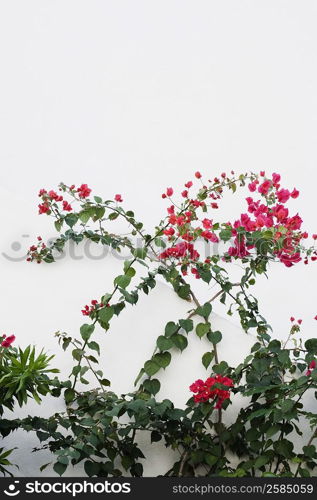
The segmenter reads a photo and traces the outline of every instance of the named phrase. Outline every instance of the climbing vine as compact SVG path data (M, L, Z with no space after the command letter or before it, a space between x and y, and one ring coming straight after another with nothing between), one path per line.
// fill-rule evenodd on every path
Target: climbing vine
M46 418L30 417L13 423L28 431L35 430L43 448L53 451L55 472L62 475L69 466L83 462L87 476L118 476L126 474L142 476L144 455L138 441L140 432L150 433L152 443L161 441L179 456L165 476L310 476L316 466L317 455L315 446L317 415L304 408L303 397L306 393L316 400L317 372L316 368L317 338L312 338L303 342L299 336L302 321L292 318L289 335L285 342L274 339L271 328L261 313L257 299L250 291L258 275L269 274L271 262L276 261L287 268L302 262L309 265L317 259L316 234L310 236L302 227L303 222L298 214L291 214L287 203L299 196L299 190L282 187L280 175L266 176L265 172L236 175L223 173L214 179L204 179L198 171L193 181L188 181L177 195L171 186L162 194L163 203L168 203L166 215L151 233L147 232L132 210L125 210L121 193L108 200L93 195L87 183L80 186L60 184L59 191L40 189L39 213L53 218L58 237L47 246L40 236L28 253L28 262L53 263L69 241L79 244L85 240L108 247L119 253L128 250L129 256L125 261L121 272L103 296L91 299L81 310L85 320L76 339L64 332L57 332L58 341L64 350L71 349L74 365L68 380L55 383L54 396L64 395L66 412ZM188 315L180 319L171 318L153 344L153 353L136 374L134 393L118 396L111 391L111 382L99 363L100 347L98 339L101 329L111 335L111 325L127 306L136 306L141 293L148 295L155 286L158 277L163 278L181 299L188 302ZM201 360L206 372L206 380L197 379L188 389L189 400L184 408L176 408L171 400L160 400L160 372L168 369L174 352L186 350L190 334L207 339L210 347ZM256 331L257 340L246 359L234 367L219 357L218 346L222 339L222 332L214 329L212 317L213 303L218 300L227 306L229 315L238 314L243 331ZM230 221L222 221L218 214L229 192L233 194L240 188L248 191L244 213ZM245 403L228 426L223 423L222 415L236 394L243 395ZM216 292L205 303L197 295L191 277L216 286ZM292 435L302 435L303 420L311 426L311 438L299 449L295 449ZM231 264L238 260L241 272L239 280L232 281L230 274ZM126 222L127 230L124 236L114 233L116 218ZM89 372L93 374L96 384L92 388L85 376ZM79 381L87 387L85 391L77 389ZM311 246L304 245L311 237Z

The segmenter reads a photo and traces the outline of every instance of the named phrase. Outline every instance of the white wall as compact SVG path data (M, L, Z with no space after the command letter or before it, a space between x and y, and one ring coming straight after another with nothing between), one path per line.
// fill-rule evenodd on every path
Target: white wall
M315 217L317 104L316 91L317 6L315 1L270 0L260 1L135 1L2 0L0 4L0 197L2 229L0 265L1 273L1 332L16 334L19 345L35 343L57 354L57 362L67 376L67 356L62 357L52 333L60 329L75 335L82 320L80 309L84 304L108 290L121 262L66 258L54 265L30 265L19 259L38 234L49 237L54 234L47 218L37 216L37 191L43 187L54 187L61 181L78 184L86 181L100 196L109 197L120 191L126 206L132 208L150 231L161 218L166 206L159 196L168 184L180 189L198 168L208 177L233 169L238 172L250 169L281 173L287 187L298 186L302 197L291 202L293 210L300 213L307 229L317 232ZM275 329L275 336L283 338L287 334L289 316L303 317L303 336L314 337L317 325L312 318L317 314L315 299L316 266L300 264L290 270L279 264L272 266L269 282L262 278L255 288L264 314ZM162 285L142 305L125 311L105 343L105 363L116 358L109 355L120 348L121 338L133 321L134 346L141 344L137 356L125 351L128 364L127 380L133 376L148 349L165 321L172 319L183 311L184 303L170 298L170 291ZM187 351L173 368L179 376L168 382L167 394L181 404L187 397L187 388L199 369L198 340L191 352ZM229 196L223 210L224 219L242 209L244 201ZM126 390L120 367L114 363L108 368L115 389ZM35 455L34 462L24 461L21 454L21 475L35 473L34 465L46 462ZM225 322L227 334L243 336L234 317L228 322L218 316L216 321ZM148 332L146 311L161 314L156 331ZM203 292L197 281L197 293L210 297L211 290ZM25 448L29 449L33 442L23 436ZM218 305L214 311L222 316L225 310ZM56 403L55 399L51 406L41 410L49 413Z

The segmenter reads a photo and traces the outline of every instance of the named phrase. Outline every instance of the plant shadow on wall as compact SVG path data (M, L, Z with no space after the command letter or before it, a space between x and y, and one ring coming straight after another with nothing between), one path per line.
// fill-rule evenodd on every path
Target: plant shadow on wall
M317 456L314 440L317 436L317 414L307 410L302 397L307 393L316 401L317 372L316 368L317 338L312 338L303 343L298 336L301 322L291 318L289 337L283 342L273 338L271 328L259 311L258 300L249 292L259 274L266 274L270 261L279 261L287 268L301 261L308 263L317 259L314 245L306 248L303 243L309 236L301 229L302 221L298 215L291 215L286 205L290 198L297 198L299 192L281 187L279 174L267 178L264 172L222 176L205 182L197 171L194 178L199 187L195 194L193 182L189 180L175 202L173 189L169 187L161 197L169 201L167 215L151 234L147 234L133 212L122 209L122 197L118 194L111 200L104 200L98 196L91 197L91 191L85 183L79 187L60 185L58 193L41 189L39 213L53 217L55 226L60 235L47 247L41 238L29 250L28 261L51 263L68 241L80 242L87 240L121 251L129 251L130 256L124 263L122 273L115 278L112 290L83 308L82 312L88 321L80 327L80 337L74 338L63 332L55 333L63 350L71 349L74 364L69 381L50 379L46 376L41 395L50 392L55 396L64 395L67 410L47 418L32 417L1 421L1 431L4 436L17 427L36 432L41 444L39 449L49 449L54 455L54 471L61 476L69 466L83 462L86 475L103 477L125 475L142 476L144 456L137 439L141 432L149 434L152 444L160 441L180 455L165 476L311 476L316 468ZM95 330L97 324L110 335L112 322L128 305L136 306L140 293L149 294L154 287L159 276L164 278L180 298L188 302L188 315L181 319L171 318L158 338L152 356L144 364L136 378L134 392L118 396L109 389L110 383L98 365L100 348ZM159 398L160 385L159 373L170 365L173 352L187 349L189 334L206 339L209 348L201 359L206 371L206 380L195 380L189 389L193 394L184 408L175 408L172 401ZM237 366L229 366L225 359L219 359L217 348L222 339L222 333L213 329L210 319L213 303L217 299L228 306L228 314L238 314L243 329L257 331L257 340L248 356ZM245 187L252 193L246 198L247 208L237 221L223 223L217 221L217 210L227 190L232 192ZM215 284L219 290L205 304L200 301L186 277L190 273L207 284ZM243 395L245 403L229 424L224 425L222 417L231 402L231 395ZM201 240L228 245L225 251L201 257L197 246ZM17 369L18 351L7 346L1 362L7 374ZM311 429L310 438L298 449L294 449L293 434L302 435L302 426L308 423ZM130 233L122 236L113 233L111 225L118 217L126 221ZM232 261L240 262L241 278L232 282L229 272ZM87 372L93 373L97 385L84 391L78 389L78 382L88 385ZM8 379L5 374L1 379L1 390ZM26 399L17 397L19 405ZM6 363L6 356L10 356L11 364ZM8 400L13 398L10 388ZM136 237L142 245L134 243ZM312 234L313 244L317 236Z

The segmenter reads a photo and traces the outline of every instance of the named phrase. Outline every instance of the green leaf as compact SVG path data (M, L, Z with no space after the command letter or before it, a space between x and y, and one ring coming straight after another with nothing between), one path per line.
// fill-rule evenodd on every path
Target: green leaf
M85 224L87 223L89 219L91 214L89 210L84 210L79 213L79 217L80 221L84 223Z
M269 462L270 461L270 457L267 455L260 455L255 461L254 466L255 468L259 468L263 466Z
M171 358L171 354L168 352L164 352L156 354L155 353L154 359L155 363L158 363L160 367L164 368L164 369L170 364Z
M232 231L229 229L224 229L220 231L219 234L220 239L226 242L227 241L231 239L232 235Z
M284 365L289 365L291 361L290 360L289 351L285 350L281 350L278 354L278 360Z
M127 455L126 455L124 456L123 456L121 461L122 465L123 466L125 470L127 470L131 467L134 462L133 458Z
M144 384L143 384L146 391L153 395L157 394L159 392L161 384L160 384L159 380L155 379L147 379L149 380L145 380Z
M198 307L195 312L206 320L207 320L211 313L212 309L212 307L210 303L208 302L202 306Z
M179 297L185 300L188 300L190 296L190 285L188 284L181 286L177 289L177 293Z
M295 404L295 402L289 399L287 399L283 401L281 405L281 410L283 413L287 413L291 410L292 410Z
M161 351L165 351L170 349L173 345L173 343L171 339L166 337L162 335L163 336L159 336L157 340L157 346Z
M139 259L144 260L146 258L147 252L147 248L139 248L141 247L134 249L132 253L133 253L134 257L138 258Z
M80 328L80 334L84 341L87 341L90 337L94 331L94 327L95 328L93 324L83 324Z
M312 339L308 339L305 343L305 347L310 353L317 354L317 338L310 338Z
M276 434L276 433L280 431L280 426L277 424L270 426L269 428L266 432L266 437L269 438Z
M211 362L214 356L214 353L212 352L206 352L202 357L202 362L203 366L207 369Z
M307 446L303 446L303 451L305 456L311 458L311 459L315 458L316 449L314 445L309 445Z
M276 441L273 446L276 452L286 458L291 458L292 454L292 451L294 447L293 443L285 439L281 439L281 440Z
M180 319L178 323L179 323L180 327L182 328L188 333L193 330L194 327L193 322L191 319Z
M71 388L65 389L64 396L66 403L68 403L72 402L75 398L75 391Z
M179 328L178 325L171 321L166 324L165 331L165 336L168 337L169 337L178 331Z
M100 356L100 347L98 343L94 341L92 341L88 343L88 348L90 348L92 350L97 351Z
M144 371L145 371L147 375L152 376L159 371L161 366L153 360L149 360L145 362L144 367Z
M114 281L114 284L119 286L120 287L125 289L130 283L131 281L131 277L126 275L120 275L116 277Z
M170 338L170 339L176 347L182 351L187 347L188 343L187 339L184 335L178 334L173 334Z
M221 361L218 365L214 365L214 367L213 368L215 373L223 375L227 370L228 368L228 363L224 361Z
M110 386L111 384L111 382L107 379L101 379L100 382L103 386Z
M213 332L209 332L207 335L208 340L212 343L215 344L219 343L222 339L222 335L220 331L217 331Z
M219 459L220 458L209 453L205 453L204 458L205 458L205 462L210 466L213 466Z
M75 214L67 214L64 219L67 225L72 228L77 222L78 220L78 216Z
M91 477L96 475L99 473L100 469L100 464L98 463L87 460L84 464L84 468L87 475L87 476Z
M105 307L99 310L98 313L98 319L105 323L109 323L109 322L113 316L114 312L114 310L112 306L108 306L110 307Z
M63 220L61 219L56 221L55 220L54 224L57 231L60 232L61 229L63 224Z
M94 196L94 199L96 203L102 203L102 198L101 198L98 196Z
M196 327L196 333L199 338L201 338L210 331L210 323L199 323Z
M60 476L62 476L66 469L67 469L67 465L60 462L56 462L53 467L54 471Z

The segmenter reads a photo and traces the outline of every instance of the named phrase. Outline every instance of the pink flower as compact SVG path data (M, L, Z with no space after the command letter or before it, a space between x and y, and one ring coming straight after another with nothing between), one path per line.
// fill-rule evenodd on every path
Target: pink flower
M317 315L313 318L316 320L317 320Z
M314 240L317 240L317 234L313 234L312 237Z
M185 185L185 187L189 189L189 188L193 186L193 182L192 181L188 181Z
M4 340L2 341L1 346L6 348L10 347L13 342L15 341L16 337L13 335L12 335L8 337L4 336Z
M272 179L274 184L278 184L280 182L281 178L281 176L279 174L275 173L272 174Z
M173 192L173 188L170 187L166 189L166 194L169 198L170 197L172 196L174 191Z
M121 194L116 194L114 198L116 202L123 202L123 200Z
M50 211L49 205L46 203L42 203L44 204L39 204L38 206L39 210L39 214L43 214L46 213Z
M188 190L185 190L181 193L182 197L187 198L188 196Z
M264 177L265 175L265 171L260 171L260 176Z
M48 193L49 198L51 198L51 200L56 200L54 201L59 202L63 200L63 197L58 195L55 191L51 190Z
M294 316L293 318L292 316L290 319L291 322L294 322L295 320Z
M64 199L63 204L63 209L66 211L70 211L72 210L72 206L66 201Z
M258 191L258 192L264 195L267 195L271 186L271 182L270 180L266 180L259 186Z
M253 182L249 184L248 187L251 192L257 191L256 190L256 184L257 183Z
M291 195L289 191L290 190L285 189L281 189L281 190L277 192L277 197L279 202L282 203L286 203L289 199Z
M302 319L298 319L297 322L300 326L302 323Z
M291 191L290 195L292 198L297 198L299 196L299 192L295 187L292 192Z
M86 198L90 195L91 191L87 184L82 184L77 190L78 193L80 198Z
M40 197L48 193L47 192L45 189L41 189L39 192L38 196Z
M211 229L213 225L213 221L209 219L206 218L202 220L203 227L206 229Z
M198 179L200 179L202 176L200 172L198 171L196 172L195 173L195 177Z

